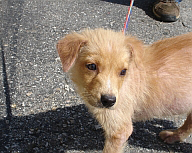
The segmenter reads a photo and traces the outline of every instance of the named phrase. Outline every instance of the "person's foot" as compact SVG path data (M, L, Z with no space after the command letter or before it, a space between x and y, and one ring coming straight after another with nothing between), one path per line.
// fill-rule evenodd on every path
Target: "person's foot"
M162 21L169 22L173 22L179 19L180 14L180 10L177 2L174 1L176 0L158 0L154 3L153 8L153 12L154 14L157 18L158 19Z

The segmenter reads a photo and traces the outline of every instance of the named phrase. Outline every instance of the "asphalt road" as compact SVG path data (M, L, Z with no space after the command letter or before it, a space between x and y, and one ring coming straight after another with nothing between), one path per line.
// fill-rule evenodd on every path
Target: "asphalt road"
M84 105L75 92L73 87L67 76L62 70L60 61L55 47L58 40L66 34L72 31L77 31L86 28L95 28L100 27L122 30L129 3L129 0L0 0L0 56L0 140L0 153L84 153L97 153L102 152L104 141L103 132L101 128L88 112ZM127 34L135 35L146 43L151 43L162 38L174 36L192 31L192 0L184 0L180 3L181 13L181 17L177 22L171 23L165 23L155 20L151 11L154 0L135 0L135 1ZM188 153L192 152L192 139L190 136L185 142L172 145L168 145L164 143L159 139L158 134L162 129L176 128L183 123L185 116L179 117L177 116L173 118L156 119L151 121L134 123L134 131L128 142L130 143L126 147L126 153L133 153L137 152L144 153L164 153L177 152Z

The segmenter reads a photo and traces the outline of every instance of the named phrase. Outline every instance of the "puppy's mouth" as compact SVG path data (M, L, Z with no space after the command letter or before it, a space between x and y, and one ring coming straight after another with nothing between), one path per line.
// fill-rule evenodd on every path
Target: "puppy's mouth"
M98 95L99 98L96 98L97 96L92 96L89 94L90 95L85 98L87 99L83 99L86 101L91 105L94 107L100 108L113 109L115 104L116 104L117 100L117 97L115 95L111 94L104 94Z

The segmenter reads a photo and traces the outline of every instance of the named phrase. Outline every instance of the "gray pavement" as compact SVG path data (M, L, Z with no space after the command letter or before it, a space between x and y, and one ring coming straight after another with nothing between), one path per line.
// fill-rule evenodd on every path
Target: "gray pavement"
M76 94L70 80L65 73L62 72L61 64L56 51L56 44L58 40L66 34L72 31L77 31L86 28L95 28L100 27L121 30L123 26L129 3L129 0L0 0L0 47L1 45L0 67L0 153L77 153L97 153L101 152L104 143L103 132L101 128L88 112L83 103ZM181 17L177 22L171 23L165 23L155 20L151 11L154 0L135 0L128 31L127 33L135 36L147 43L151 43L162 38L174 36L192 31L192 0L184 0L180 3L181 13ZM172 145L168 145L164 143L159 139L158 134L162 129L171 128L175 128L183 123L185 116L180 117L176 116L171 118L157 119L151 121L134 123L134 131L128 142L125 152L130 153L140 152L143 153L164 153L177 152L188 153L192 152L192 139L190 136L185 142Z

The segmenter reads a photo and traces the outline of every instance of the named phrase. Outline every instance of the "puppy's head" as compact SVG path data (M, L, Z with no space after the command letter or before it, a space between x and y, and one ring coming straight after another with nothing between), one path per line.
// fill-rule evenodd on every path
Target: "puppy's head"
M73 33L68 35L64 38L59 41L57 45L57 49L61 60L64 71L69 73L72 80L75 84L79 93L84 100L89 104L95 107L111 108L118 104L119 92L126 79L129 75L129 68L131 63L135 63L137 59L135 58L134 47L137 51L141 47L142 43L133 38L124 36L121 32L114 32L110 30L97 29L95 30L86 30L80 33Z

